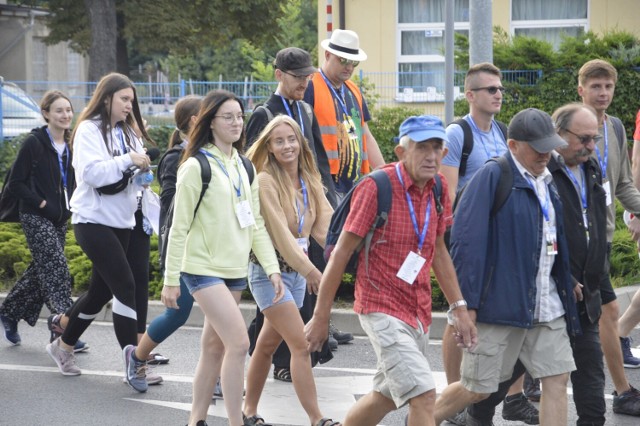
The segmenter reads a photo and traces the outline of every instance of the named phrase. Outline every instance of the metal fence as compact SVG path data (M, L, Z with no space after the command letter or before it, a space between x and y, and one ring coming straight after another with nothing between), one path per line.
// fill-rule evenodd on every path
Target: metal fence
M178 99L189 94L204 95L212 89L225 89L234 93L243 101L246 111L252 111L254 107L265 101L276 88L278 82L257 82L248 77L241 81L204 81L182 80L175 82L135 82L138 97L143 114L151 125L173 125L173 106ZM38 105L42 96L47 90L56 89L63 91L71 99L75 112L82 111L98 83L92 82L39 81L20 81L2 82L0 77L0 140L26 132L32 128L43 124ZM400 105L420 107L428 113L442 115L442 102L444 102L444 72L363 72L361 69L358 75L362 85L366 87L370 102L377 107ZM516 83L523 85L535 85L542 76L542 71L503 71L503 82ZM454 94L456 98L462 96L465 72L456 72L454 78Z

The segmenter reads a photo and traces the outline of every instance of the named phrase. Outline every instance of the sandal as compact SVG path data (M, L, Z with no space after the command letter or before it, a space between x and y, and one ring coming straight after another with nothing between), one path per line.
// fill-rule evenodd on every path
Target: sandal
M274 379L279 380L285 382L292 382L292 378L290 369L288 368L283 368L275 367L273 373Z
M243 414L243 426L272 426L272 425L265 423L264 418L262 417L258 414L248 417Z
M163 365L169 363L169 358L165 357L162 355L158 353L150 353L148 357L147 358L147 364L154 365Z
M328 418L322 418L314 425L317 426L341 426L343 425L339 422L334 422L332 419Z

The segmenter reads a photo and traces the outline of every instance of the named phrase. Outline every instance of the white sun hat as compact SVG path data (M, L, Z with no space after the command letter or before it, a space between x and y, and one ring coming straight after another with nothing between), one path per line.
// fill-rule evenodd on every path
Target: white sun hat
M333 31L330 39L326 39L321 42L321 46L326 50L340 57L351 60L358 61L363 61L367 59L367 55L363 50L359 48L359 37L354 31L348 30L337 29Z

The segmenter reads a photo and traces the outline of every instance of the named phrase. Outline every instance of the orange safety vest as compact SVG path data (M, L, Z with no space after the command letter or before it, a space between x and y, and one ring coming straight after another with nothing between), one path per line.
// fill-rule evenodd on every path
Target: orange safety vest
M312 78L314 93L314 112L320 128L323 144L326 151L330 168L330 173L334 175L338 174L340 165L340 158L338 150L337 121L337 114L335 102L331 92L320 72L316 72ZM361 93L358 87L352 81L348 80L345 83L348 89L355 95L361 114L362 144L362 153L361 172L363 175L369 173L370 169L366 140L364 133L364 126L363 101Z

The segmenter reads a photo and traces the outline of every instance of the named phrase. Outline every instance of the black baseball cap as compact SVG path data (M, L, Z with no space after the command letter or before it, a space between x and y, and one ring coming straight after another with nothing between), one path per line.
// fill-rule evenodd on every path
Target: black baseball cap
M533 108L528 108L517 113L512 119L508 127L508 139L513 139L517 141L528 143L536 152L543 154L550 152L554 149L568 145L566 141L558 135L551 117L545 112L541 110Z
M274 63L274 67L281 70L297 76L305 76L310 75L316 72L317 68L312 65L311 56L307 51L296 47L290 47L280 50L277 54Z

